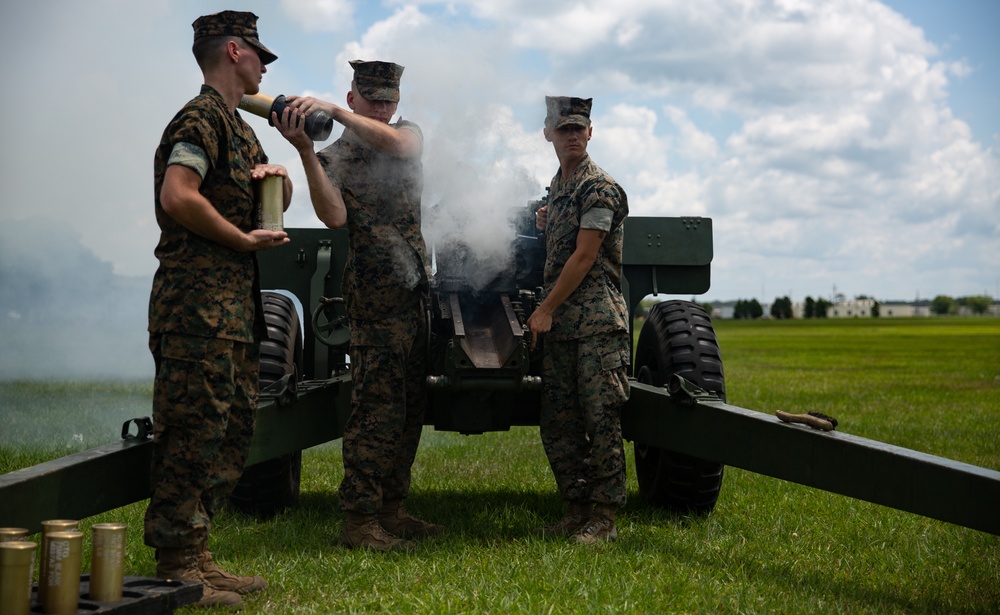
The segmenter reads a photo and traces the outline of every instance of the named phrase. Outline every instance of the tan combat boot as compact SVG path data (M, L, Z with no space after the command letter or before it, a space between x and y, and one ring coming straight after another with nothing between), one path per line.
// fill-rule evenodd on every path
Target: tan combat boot
M379 522L375 515L352 512L347 512L340 543L347 548L367 548L381 551L410 549L415 546L413 542L399 538L386 530Z
M617 538L617 532L614 519L615 519L616 506L598 504L594 508L589 520L578 530L570 536L570 541L577 544L596 544L600 542L614 542Z
M234 608L238 607L243 603L240 595L234 592L217 589L206 580L198 562L199 550L195 548L184 549L156 549L156 577L162 579L172 579L196 582L202 584L202 597L196 606L207 607L219 605Z
M259 576L241 576L223 570L214 563L211 551L203 547L198 556L198 564L207 583L217 589L244 595L267 588L267 582Z
M547 536L557 536L564 537L569 536L575 533L586 524L592 512L593 506L590 502L580 502L577 501L569 503L565 515L553 525L534 529L534 533Z
M407 538L420 538L434 536L441 533L444 529L443 525L430 523L414 517L404 509L402 500L384 501L382 507L377 516L378 521L387 531L396 536Z

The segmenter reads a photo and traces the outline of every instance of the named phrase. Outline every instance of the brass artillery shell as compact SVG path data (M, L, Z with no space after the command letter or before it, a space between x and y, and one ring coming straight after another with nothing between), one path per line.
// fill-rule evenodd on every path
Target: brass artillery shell
M0 543L15 541L22 541L28 536L29 532L26 528L0 528Z
M46 576L39 579L39 588L46 587L45 592L40 597L42 612L51 615L74 615L78 612L79 600L83 533L78 531L63 531L48 533L47 549L41 555L46 564Z
M125 549L125 542L127 525L115 523L103 523L93 525L92 553L90 573L89 598L96 601L107 602L115 602L121 600L123 589L123 573Z
M43 582L47 575L47 563L48 535L55 532L72 531L78 528L78 521L74 520L50 520L41 522L42 529L41 544L41 555L38 563L39 571L39 577L38 600L42 601L47 590L46 586Z
M7 541L0 544L0 615L28 615L30 611L33 568L37 543L24 541Z
M258 227L266 230L283 231L283 179L278 176L269 176L254 182L254 187L258 210L259 221Z
M252 113L266 119L270 119L270 114L275 98L259 93L254 95L243 95L238 105L239 109Z

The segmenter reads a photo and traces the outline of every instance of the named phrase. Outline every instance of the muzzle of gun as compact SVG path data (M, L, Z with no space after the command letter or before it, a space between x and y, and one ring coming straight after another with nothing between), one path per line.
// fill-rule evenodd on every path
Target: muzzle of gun
M274 126L271 116L272 111L280 117L288 105L283 95L273 98L264 94L259 93L254 95L244 95L238 105L240 109L267 119L270 125ZM325 141L330 135L333 128L333 120L323 111L315 110L306 116L304 131L313 141Z

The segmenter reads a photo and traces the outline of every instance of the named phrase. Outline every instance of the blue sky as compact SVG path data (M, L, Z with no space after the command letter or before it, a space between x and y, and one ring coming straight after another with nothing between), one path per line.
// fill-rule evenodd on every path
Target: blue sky
M928 0L892 0L885 3L904 15L924 31L927 38L940 47L943 57L966 60L973 72L970 78L956 79L949 84L950 104L956 115L969 124L977 140L983 143L996 145L996 135L1000 134L1000 38L996 35L1000 24L1000 2L993 0L954 0L947 2Z
M0 166L0 206L5 220L38 217L73 228L86 246L122 274L152 276L157 232L152 211L152 157L161 132L175 111L197 92L201 77L190 54L191 22L200 14L231 8L257 12L262 40L280 56L263 79L262 91L273 95L307 93L342 103L349 83L351 58L390 59L406 66L399 113L423 126L426 139L427 207L454 224L425 229L430 241L443 243L461 235L496 256L505 209L541 195L557 164L540 131L544 94L594 97L592 156L628 191L632 215L698 215L714 218L713 287L703 299L828 297L834 288L848 296L866 294L885 300L1000 293L1000 55L994 32L1000 24L1000 3L992 1L756 0L630 0L569 3L540 0L348 2L344 0L284 0L280 2L154 2L54 0L5 4L0 10L0 49L7 60L0 70L8 104ZM249 117L273 161L287 165L298 185L287 226L317 226L296 154L265 121Z

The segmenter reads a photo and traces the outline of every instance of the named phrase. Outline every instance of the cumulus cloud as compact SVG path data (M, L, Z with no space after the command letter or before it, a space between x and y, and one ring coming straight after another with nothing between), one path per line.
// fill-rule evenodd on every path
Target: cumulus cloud
M306 31L337 32L349 31L353 28L354 3L348 0L281 0L281 7L287 15L298 23Z
M555 170L555 157L541 136L542 99L547 93L594 97L593 155L625 188L635 215L702 215L714 218L716 253L711 298L794 292L793 299L826 292L834 283L847 294L872 294L881 298L912 298L915 293L973 294L995 287L1000 243L1000 163L997 142L982 143L952 110L951 89L957 79L977 79L976 62L949 56L903 15L874 0L689 2L678 0L583 1L572 4L543 0L406 0L378 5L332 0L285 0L280 4L247 2L260 17L262 37L281 56L265 76L265 92L308 93L342 104L349 84L351 58L390 59L406 66L400 114L425 128L429 206L469 185L497 192L504 203L538 196ZM64 2L56 12L35 3L7 4L0 11L0 47L8 58L31 58L0 67L11 91L30 92L32 103L5 125L0 196L5 215L22 216L28 211L72 221L84 246L125 274L151 275L156 231L151 208L151 160L161 129L201 82L189 53L192 17L227 5L187 1L144 6L99 0L91 4ZM272 159L289 167L298 187L288 225L316 226L296 153L265 122L251 119ZM125 29L98 16L113 7Z
M644 26L626 41L591 36L592 46L548 47L559 70L576 75L595 97L625 95L635 102L632 113L650 126L671 126L676 133L667 141L637 129L598 132L616 143L592 146L632 193L635 212L661 212L686 206L716 217L718 255L731 251L742 256L720 263L734 279L797 279L816 290L810 278L818 266L831 279L848 278L853 292L909 297L921 286L955 289L953 272L988 286L998 250L997 152L974 141L967 125L953 117L948 105L948 78L968 73L966 63L937 61L938 49L904 18L878 3L633 3L617 14L619 23L635 18ZM684 108L724 113L736 119L729 135L718 141L680 109ZM775 270L752 256L785 252L796 261ZM560 37L586 39L590 32L570 20L559 22ZM635 162L644 152L663 147L640 164ZM827 259L813 263L807 250ZM535 21L525 18L523 25L531 32Z

